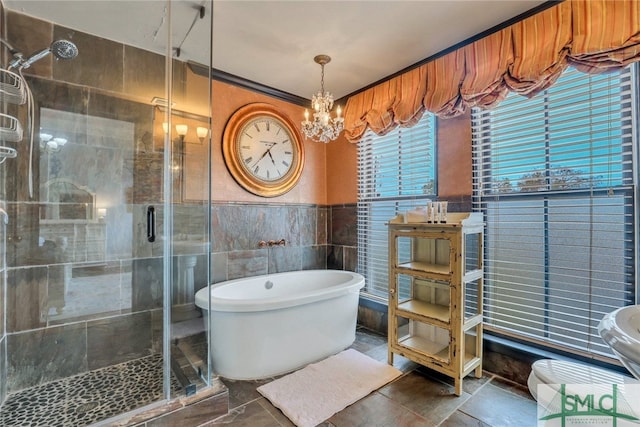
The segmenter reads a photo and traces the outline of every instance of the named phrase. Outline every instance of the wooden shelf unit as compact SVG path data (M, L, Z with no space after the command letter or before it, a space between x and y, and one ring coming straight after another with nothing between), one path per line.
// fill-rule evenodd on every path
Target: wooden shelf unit
M481 213L450 213L448 223L405 223L402 214L388 222L389 244L389 335L388 362L392 365L394 353L400 355L453 378L456 395L461 395L463 378L472 372L479 378L482 374L482 299L483 277L483 234L484 226Z

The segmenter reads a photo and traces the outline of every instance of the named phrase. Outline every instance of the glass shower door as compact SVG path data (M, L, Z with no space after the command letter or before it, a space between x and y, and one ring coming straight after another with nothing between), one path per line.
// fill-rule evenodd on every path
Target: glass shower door
M164 216L171 220L164 223L164 234L170 237L164 243L165 259L165 352L172 381L179 383L179 388L172 387L171 397L193 394L212 383L212 374L209 364L208 343L201 309L195 305L195 294L210 283L211 271L210 245L211 195L210 191L211 171L212 79L193 72L192 66L211 68L213 2L202 2L198 8L178 2L169 2L171 34L165 34L169 48L166 57L168 88L167 98L156 103L154 111L154 141L159 133L164 143L165 176L170 178L164 182ZM189 62L179 56L187 38L191 41L197 39L197 52L192 49Z
M174 57L178 35L192 23L174 32L171 8L186 7L183 2L155 1L128 3L147 6L167 19L158 35L159 44L165 36L164 51L155 53L8 9L2 21L6 39L18 49L30 51L51 45L54 40L67 39L77 47L78 56L65 60L41 59L22 71L33 96L33 109L15 105L10 112L28 129L33 122L33 145L28 132L22 141L9 144L18 157L5 160L1 170L0 207L7 211L5 285L1 294L3 328L0 332L0 369L2 375L0 424L87 425L186 394L209 383L207 346L202 319L194 304L195 292L209 283L210 153L211 79L195 76L186 60ZM74 13L108 14L111 8L120 9L118 2L73 2ZM210 36L210 10L203 20L198 9L192 13ZM71 5L67 2L59 2L60 9ZM27 404L29 419L22 418Z

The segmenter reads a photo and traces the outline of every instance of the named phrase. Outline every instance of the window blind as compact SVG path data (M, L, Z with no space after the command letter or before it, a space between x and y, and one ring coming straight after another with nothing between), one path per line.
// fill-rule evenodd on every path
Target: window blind
M386 300L388 296L388 244L386 223L397 214L418 206L424 206L427 200L434 198L436 186L435 149L435 122L434 115L426 112L417 124L409 128L398 127L383 136L378 136L369 129L358 144L358 222L358 270L365 278L366 286L364 290L369 296Z
M637 68L627 68L618 73L594 75L581 73L570 68L546 91L531 99L512 94L493 110L472 112L473 161L474 168L473 209L484 213L486 223L485 244L485 320L488 328L547 345L594 357L607 357L612 354L597 332L598 323L606 313L635 302L635 261L636 257L635 204L634 138L637 131L637 93Z

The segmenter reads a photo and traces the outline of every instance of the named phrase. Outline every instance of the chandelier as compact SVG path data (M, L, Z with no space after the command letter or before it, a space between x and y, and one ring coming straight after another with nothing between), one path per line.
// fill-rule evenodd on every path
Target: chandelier
M324 67L332 59L327 55L318 55L314 57L314 61L321 65L321 88L319 92L312 97L311 105L313 109L313 120L309 121L309 111L306 109L304 115L305 119L302 123L302 131L306 137L315 141L327 143L336 139L343 128L343 123L344 119L341 116L341 110L339 105L336 110L336 118L331 118L331 111L333 107L333 97L329 92L324 90Z

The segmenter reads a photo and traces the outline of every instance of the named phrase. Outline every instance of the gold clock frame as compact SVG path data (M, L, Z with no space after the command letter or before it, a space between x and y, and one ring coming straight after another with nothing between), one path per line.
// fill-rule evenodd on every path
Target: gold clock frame
M239 185L249 192L262 197L276 197L286 193L295 187L301 176L304 164L304 152L301 135L293 121L273 105L265 103L250 103L236 110L228 120L223 134L222 147L224 161L231 175ZM288 130L292 137L292 146L294 150L291 169L281 178L274 181L264 181L252 175L246 170L240 157L239 134L247 122L264 116L279 122Z

